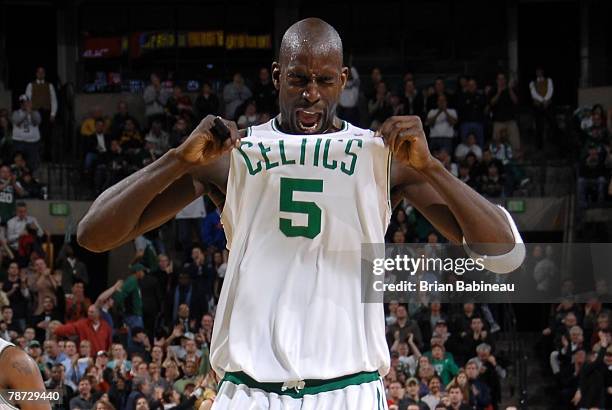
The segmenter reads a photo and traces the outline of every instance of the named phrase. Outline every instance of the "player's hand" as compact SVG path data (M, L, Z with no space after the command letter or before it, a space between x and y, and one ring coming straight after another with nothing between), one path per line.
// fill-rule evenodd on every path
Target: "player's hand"
M423 126L420 117L416 116L393 116L386 120L375 134L381 136L394 155L394 159L414 168L417 170L423 170L434 164L435 160L429 150Z
M195 166L201 165L205 165L212 162L226 152L230 150L237 145L239 139L239 135L237 127L235 123L230 121L224 120L223 121L230 131L230 138L222 142L210 131L213 127L216 116L207 115L191 133L189 137L176 149L176 153L181 160Z

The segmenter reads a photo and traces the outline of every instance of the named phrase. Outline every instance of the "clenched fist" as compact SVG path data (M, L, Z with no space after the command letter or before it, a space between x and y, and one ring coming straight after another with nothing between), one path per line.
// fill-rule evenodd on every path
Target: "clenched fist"
M420 117L416 116L393 116L385 121L375 135L381 136L394 155L394 159L412 167L417 170L422 170L434 164L434 159L429 150L423 126Z
M192 132L188 138L176 149L176 153L179 159L193 165L205 165L211 163L226 152L231 150L238 143L239 137L239 133L236 125L233 121L222 120L230 131L230 137L222 142L210 132L213 127L216 116L208 114Z

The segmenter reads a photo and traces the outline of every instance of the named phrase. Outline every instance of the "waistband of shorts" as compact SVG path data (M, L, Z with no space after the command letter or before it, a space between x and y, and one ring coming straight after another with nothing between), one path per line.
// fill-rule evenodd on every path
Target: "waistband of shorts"
M226 380L237 385L245 385L250 388L259 389L271 393L289 396L293 398L301 398L306 395L314 395L325 392L342 389L352 385L358 385L379 380L380 378L378 371L367 372L366 371L330 379L309 379L303 380L305 386L301 389L295 388L289 388L283 389L285 383L267 382L259 382L249 376L243 372L226 372L219 384L219 389Z

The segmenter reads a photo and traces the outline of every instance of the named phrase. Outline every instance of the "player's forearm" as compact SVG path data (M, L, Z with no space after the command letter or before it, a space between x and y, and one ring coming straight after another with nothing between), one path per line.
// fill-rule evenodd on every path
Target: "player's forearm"
M90 250L100 252L108 250L126 241L134 230L143 224L143 217L152 201L171 184L186 174L191 166L176 157L175 150L169 150L163 157L119 182L102 193L94 202L78 226L77 237L80 244ZM149 214L149 223L151 218Z
M474 243L487 244L504 244L496 247L497 251L490 254L502 254L512 250L514 243L514 238L510 227L503 212L475 191L455 177L445 169L440 162L434 161L431 166L420 171L423 176L445 201L461 228L465 240L470 244Z

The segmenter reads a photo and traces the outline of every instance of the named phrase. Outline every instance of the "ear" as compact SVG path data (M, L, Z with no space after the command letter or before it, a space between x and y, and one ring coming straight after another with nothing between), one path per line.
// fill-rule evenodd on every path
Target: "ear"
M271 67L271 71L272 81L274 86L276 90L280 90L280 76L281 72L280 65L278 62L273 62Z
M343 67L341 71L341 86L343 90L348 80L349 68L347 67Z

